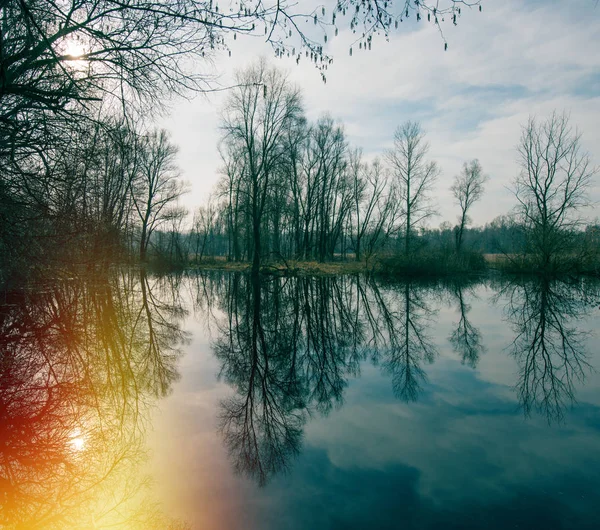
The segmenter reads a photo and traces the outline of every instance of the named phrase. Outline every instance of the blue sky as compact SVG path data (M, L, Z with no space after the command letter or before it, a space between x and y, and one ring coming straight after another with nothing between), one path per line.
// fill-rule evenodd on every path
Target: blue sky
M327 112L343 123L351 145L362 148L367 158L379 156L390 146L395 128L407 120L420 121L428 136L431 158L438 162L442 171L435 193L440 215L430 223L435 226L444 221L454 222L457 213L449 189L454 175L459 172L464 161L478 157L490 179L484 199L472 209L474 224L484 224L499 215L508 213L515 203L508 188L518 172L516 150L521 126L532 113L543 118L555 110L570 112L572 122L583 134L583 146L591 153L595 166L600 162L600 6L593 0L546 1L482 0L483 12L465 9L458 26L444 26L449 51L443 52L443 41L434 26L423 23L402 24L387 42L383 37L375 38L371 51L359 51L355 45L353 56L349 56L348 49L355 37L347 30L341 30L338 37L329 39L328 50L336 59L328 72L328 84L323 84L316 69L309 64L286 59L272 59L272 63L289 72L290 80L302 87L308 117L314 119ZM184 202L191 210L206 200L218 179L219 110L225 98L224 92L174 102L168 115L160 119L159 124L169 129L180 148L179 162L184 179L190 183L191 191ZM271 49L258 39L241 38L232 43L232 57L218 55L208 73L218 73L221 85L228 86L234 71L261 56L272 57ZM600 201L599 177L590 193L593 201ZM586 213L592 218L597 215L591 207Z

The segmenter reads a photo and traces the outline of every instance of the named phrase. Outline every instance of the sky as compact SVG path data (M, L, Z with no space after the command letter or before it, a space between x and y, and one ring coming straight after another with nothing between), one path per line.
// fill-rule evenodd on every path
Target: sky
M594 0L482 0L483 10L465 9L457 27L447 23L443 27L449 50L444 51L444 42L434 25L416 21L400 24L387 41L383 36L375 37L371 51L361 51L355 44L352 57L347 51L357 36L340 26L339 37L330 38L325 51L335 57L324 84L316 68L306 60L297 65L294 59L276 59L269 45L259 38L243 37L230 42L232 55L224 52L216 56L212 64L198 65L209 74L218 76L218 85L224 87L231 85L234 72L263 56L288 73L290 81L302 89L306 114L311 121L327 113L343 125L350 146L362 148L366 159L375 159L392 146L394 130L408 120L420 122L430 144L429 157L440 165L441 173L433 194L440 214L429 223L435 227L444 221L455 222L458 212L449 188L464 162L478 157L489 179L483 199L473 207L471 217L475 225L484 225L500 215L509 214L515 203L511 185L519 171L516 149L523 125L531 115L544 119L555 110L569 113L572 124L582 133L582 145L590 153L594 165L600 165L600 5ZM227 90L172 102L167 113L156 120L158 125L169 130L179 149L179 167L191 190L182 201L192 211L208 199L218 180L221 163L218 152L220 113L227 96ZM600 200L600 175L596 176L589 196L596 205L586 210L585 215L594 219Z

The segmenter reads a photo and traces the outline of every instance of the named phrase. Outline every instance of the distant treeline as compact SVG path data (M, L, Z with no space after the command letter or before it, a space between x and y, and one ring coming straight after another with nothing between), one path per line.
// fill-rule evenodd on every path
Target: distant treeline
M220 257L232 260L230 235L223 217L215 216L209 227L195 225L194 229L183 234L159 231L153 241L155 254L171 261L184 256L197 263L212 257ZM467 227L464 232L464 248L478 253L510 255L524 252L527 247L527 237L525 227L517 223L507 216L500 216L482 226ZM423 228L413 236L414 252L430 250L454 251L456 242L456 226L444 221L438 228ZM588 247L600 248L600 225L591 224L571 234L572 239ZM346 237L347 246L338 245L333 260L356 258L350 240ZM381 253L394 253L402 250L403 241L397 237L388 239L381 249ZM245 247L241 254L240 261L248 261L250 254ZM294 248L289 243L288 239L284 238L284 249ZM286 250L283 255L290 257Z
M212 198L195 213L191 234L179 241L186 249L175 253L199 261L208 256L226 256L228 260L252 262L252 270L260 270L261 263L286 260L330 261L339 259L372 260L373 256L398 257L397 263L419 266L424 262L423 252L434 250L438 253L426 260L452 260L457 270L474 266L472 252L527 256L529 268L557 271L597 253L597 227L586 226L578 211L589 204L587 190L596 171L580 144L581 135L570 127L568 116L555 113L542 123L532 118L522 129L518 160L521 170L512 185L516 204L510 215L502 216L482 228L469 227L471 206L482 197L488 177L477 159L466 161L450 187L456 206L456 224L445 222L436 229L430 227L438 209L432 197L441 168L429 156L429 145L419 124L408 121L396 128L392 147L370 162L364 160L360 149L350 147L342 125L326 115L311 123L305 116L301 92L279 71L261 61L238 73L236 88L230 94L222 113L220 152L222 160L221 179ZM172 259L174 236L162 239L170 245L169 255Z

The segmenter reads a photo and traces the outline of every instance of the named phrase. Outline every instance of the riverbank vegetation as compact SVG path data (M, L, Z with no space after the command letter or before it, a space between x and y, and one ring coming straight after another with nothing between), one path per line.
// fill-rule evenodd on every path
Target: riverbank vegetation
M322 45L340 29L364 26L364 50L380 35L399 30L398 22L410 16L441 28L444 16L455 25L461 14L456 2L400 2L396 4L347 0L305 14L296 3L252 1L230 5L230 10L211 1L183 0L174 3L160 0L58 2L54 0L9 1L0 4L0 287L16 285L35 274L69 265L104 267L115 262L136 260L143 263L167 255L180 250L177 236L168 236L166 243L162 234L185 234L185 213L176 200L185 189L179 178L174 161L177 150L166 132L154 128L150 118L158 114L170 98L214 89L212 65L218 53L232 54L227 42L246 36L259 36L272 46L276 57L292 56L298 61L310 61L324 81L332 59ZM187 261L187 256L178 255L177 261Z
M187 188L177 167L177 148L166 131L154 128L143 117L160 108L167 96L205 90L211 85L201 66L218 50L227 50L227 38L264 31L278 56L289 54L314 62L324 78L330 59L323 51L323 46L293 22L297 17L284 2L224 13L211 3L186 0L177 4L136 2L75 3L67 10L52 0L42 0L33 6L10 2L2 6L0 113L0 285L5 288L43 271L62 267L105 268L115 263L140 263L162 269L200 267L250 269L254 272L313 270L364 270L394 274L447 274L483 270L485 253L503 253L502 267L549 272L599 272L597 225L585 225L578 213L589 203L587 191L596 173L566 115L553 114L547 121L529 121L518 146L522 170L514 184L516 207L511 218L501 218L482 228L473 227L470 208L482 196L488 177L474 154L450 186L456 202L456 222L439 224L434 194L442 169L431 155L426 133L417 122L399 123L391 148L369 158L348 142L343 125L327 114L309 121L299 88L291 84L284 73L263 59L240 71L221 114L221 179L209 202L189 213L179 202ZM363 46L365 50L378 30L390 31L407 14L445 14L455 23L460 14L453 1L447 9L406 2L405 9L376 18L353 0L339 3L331 15L335 28L357 6L349 25L371 21ZM325 32L330 13L312 13L310 23ZM426 18L433 24L440 24L435 16Z

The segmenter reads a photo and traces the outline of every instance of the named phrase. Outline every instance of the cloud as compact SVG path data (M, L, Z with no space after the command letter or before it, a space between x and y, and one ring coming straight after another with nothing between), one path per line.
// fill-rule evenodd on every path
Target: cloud
M555 109L567 111L584 134L582 143L590 150L600 144L600 54L592 52L600 48L600 8L594 8L588 0L573 0L566 9L565 3L509 0L504 2L484 2L484 12L466 9L457 27L448 24L443 28L450 48L444 53L442 38L431 23L407 21L387 41L381 36L375 39L371 51L362 51L354 44L352 58L347 51L357 37L347 29L329 40L328 51L334 55L334 63L327 73L327 84L323 84L316 69L305 60L298 67L293 60L273 59L273 63L289 71L291 80L302 88L308 116L313 119L326 112L343 122L350 142L372 157L389 147L394 129L408 119L421 121L431 143L431 156L439 162L443 172L436 194L441 216L434 221L455 220L456 210L448 188L465 160L478 158L491 178L485 196L472 212L475 223L482 224L510 210L514 202L507 190L518 171L515 147L519 139L520 127L530 114L547 115ZM180 165L194 189L186 201L191 208L207 197L217 180L220 162L216 148L219 136L218 111L224 100L225 93L176 104L170 117L162 123L168 127L181 148ZM233 57L219 56L215 62L224 86L231 82L233 71L260 55L273 55L261 39L238 39L232 48ZM593 200L600 201L600 187L596 184L591 192Z

